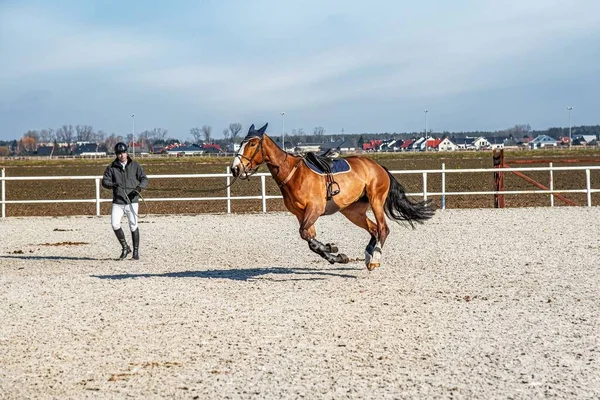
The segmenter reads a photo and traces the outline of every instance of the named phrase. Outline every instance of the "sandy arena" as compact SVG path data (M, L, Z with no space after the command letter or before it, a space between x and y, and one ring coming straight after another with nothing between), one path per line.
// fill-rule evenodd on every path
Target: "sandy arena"
M111 230L109 217L10 218L0 221L0 398L165 398L206 399L239 398L376 399L399 398L600 398L600 207L453 210L439 211L434 219L412 231L394 223L383 251L383 265L369 274L363 263L368 235L338 214L317 221L318 239L335 242L351 259L350 264L332 266L313 253L298 236L296 219L289 213L235 215L150 216L141 223L141 261L114 261L121 249Z

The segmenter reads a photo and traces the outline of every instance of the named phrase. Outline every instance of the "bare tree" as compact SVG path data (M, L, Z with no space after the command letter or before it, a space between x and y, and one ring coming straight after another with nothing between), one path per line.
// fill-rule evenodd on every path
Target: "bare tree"
M226 128L222 131L223 136L226 141L229 139L229 130L230 129Z
M54 129L50 128L48 129L42 129L40 132L40 141L43 143L50 143L54 141L55 139L55 133Z
M58 129L56 135L59 142L68 144L67 145L68 151L70 151L71 144L73 143L74 137L74 130L72 125L64 125Z
M231 133L231 136L232 142L235 142L242 128L242 127L241 123L230 123L229 125L229 129Z
M153 128L150 132L150 136L153 140L154 141L164 141L168 133L168 130L161 128Z
M94 130L92 126L86 125L76 125L75 128L77 140L79 142L90 142L94 140Z
M197 127L195 127L190 129L190 134L194 139L194 143L199 143L201 140L203 135L203 131L199 128Z
M151 132L147 130L145 130L138 134L138 142L142 148L148 148L152 147L153 143L153 141L151 137Z
M116 135L115 133L111 133L111 134L107 136L104 142L105 146L107 147L108 151L112 152L116 144L123 141L123 137L121 136Z
M321 137L324 135L325 131L325 130L323 127L319 126L315 127L314 127L313 131L313 135L318 136L316 137Z
M204 136L205 142L210 143L211 138L211 134L212 128L210 125L203 125L202 130Z
M106 135L106 133L102 130L98 130L93 136L92 142L93 141L97 143L101 143L104 142Z

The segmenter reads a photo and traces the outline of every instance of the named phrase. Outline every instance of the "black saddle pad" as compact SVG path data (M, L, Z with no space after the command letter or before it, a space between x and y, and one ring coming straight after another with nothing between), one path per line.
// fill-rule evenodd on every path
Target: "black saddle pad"
M339 159L331 160L330 167L332 171L326 171L322 166L318 165L311 160L305 159L306 164L310 169L319 174L325 174L329 172L333 174L346 172L350 171L350 166L348 162L344 159Z

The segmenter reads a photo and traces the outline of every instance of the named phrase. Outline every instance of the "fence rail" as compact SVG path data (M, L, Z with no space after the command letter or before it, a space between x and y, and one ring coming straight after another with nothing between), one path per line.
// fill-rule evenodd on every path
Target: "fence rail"
M422 174L422 192L408 193L409 196L422 197L425 201L430 196L441 196L441 208L445 209L446 196L529 194L539 194L550 195L550 207L554 206L552 193L585 193L587 197L587 206L592 207L592 193L600 193L600 189L592 189L591 184L591 171L600 170L600 166L573 166L557 167L553 166L543 167L493 168L463 169L446 169L443 163L441 169L433 170L394 170L389 173L403 175ZM76 203L96 203L96 215L100 216L100 204L104 202L112 202L111 198L100 198L102 176L43 176L7 177L4 169L2 169L1 179L1 196L2 218L6 218L6 204ZM550 185L548 190L484 191L450 192L446 190L446 176L450 174L516 172L534 172L545 171L550 173ZM33 200L6 200L6 183L13 181L41 181L43 180L93 180L95 185L95 198L89 199L55 199ZM195 201L204 201L225 200L227 204L227 213L231 213L231 202L239 200L262 200L262 212L267 213L267 199L281 199L282 195L267 195L266 190L266 177L270 177L270 173L258 173L254 175L260 177L261 187L261 194L257 196L231 196L231 174L228 166L226 173L195 174L148 175L148 179L211 178L224 178L227 187L225 196L173 198L145 198L146 202ZM586 187L581 189L571 189L559 190L553 189L553 175L554 171L580 171L586 174ZM441 192L428 191L427 184L429 175L437 174L441 175Z

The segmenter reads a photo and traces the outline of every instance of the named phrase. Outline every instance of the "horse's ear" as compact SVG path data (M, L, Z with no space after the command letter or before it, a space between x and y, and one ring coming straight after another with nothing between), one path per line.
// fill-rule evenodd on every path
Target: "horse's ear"
M261 134L261 135L265 133L266 129L267 129L268 123L267 123L257 131Z
M248 133L249 133L255 130L255 127L253 123L249 128Z

